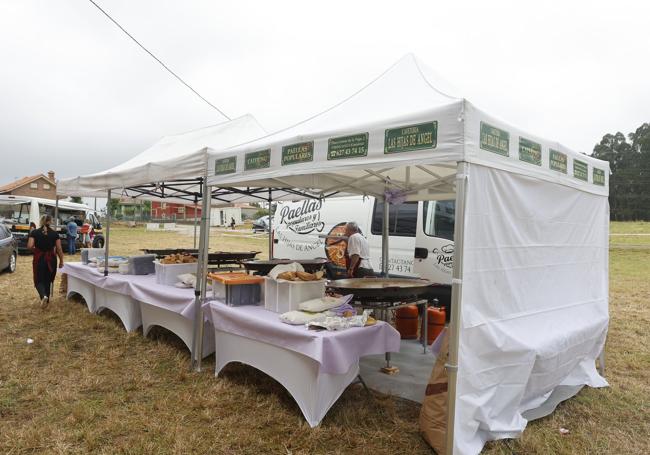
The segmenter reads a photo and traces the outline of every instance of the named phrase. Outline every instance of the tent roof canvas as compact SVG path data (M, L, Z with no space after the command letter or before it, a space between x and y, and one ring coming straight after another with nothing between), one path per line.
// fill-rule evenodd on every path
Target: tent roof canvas
M207 148L220 149L235 145L263 135L265 131L252 115L248 114L233 120L179 134L163 137L149 148L127 161L107 170L92 174L59 180L57 191L58 195L105 197L107 189L123 189L160 182L199 178L205 176L207 159ZM169 191L169 197L173 196L173 191Z
M313 191L312 195L322 195L335 188L356 194L382 195L387 185L403 192L410 200L448 197L454 193L453 176L456 162L465 161L503 169L601 194L607 194L609 168L607 163L570 150L560 144L525 132L485 113L460 96L443 80L410 53L374 80L346 99L323 112L293 126L226 150L209 150L209 183L214 186L230 186L296 188ZM218 164L228 164L226 172L220 172ZM500 148L489 145L495 140L501 140ZM267 160L259 166L259 158L265 154ZM410 139L412 143L404 145Z

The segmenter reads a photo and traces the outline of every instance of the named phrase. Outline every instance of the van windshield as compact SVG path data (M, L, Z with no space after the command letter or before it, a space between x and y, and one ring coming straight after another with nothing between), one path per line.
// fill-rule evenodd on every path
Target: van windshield
M389 236L395 236L416 237L417 214L418 202L406 202L404 203L395 205L389 204ZM382 230L384 206L383 202L375 200L371 228L372 235L382 235Z
M19 202L14 202L4 201L0 203L0 218L7 222L15 223L20 224L28 224L29 222L30 204L23 203Z

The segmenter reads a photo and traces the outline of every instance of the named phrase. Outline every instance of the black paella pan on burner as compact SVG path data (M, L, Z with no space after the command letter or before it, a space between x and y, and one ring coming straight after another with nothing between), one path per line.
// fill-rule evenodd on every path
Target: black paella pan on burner
M353 294L355 300L368 301L378 301L382 302L406 300L421 297L430 292L436 283L424 279L374 278L351 278L331 281L327 285L328 290L344 295Z

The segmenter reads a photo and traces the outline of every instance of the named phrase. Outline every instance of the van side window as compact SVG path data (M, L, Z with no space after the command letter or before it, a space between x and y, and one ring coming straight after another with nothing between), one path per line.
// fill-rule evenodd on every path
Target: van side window
M426 235L450 240L454 241L455 204L455 200L447 200L443 201L425 201L423 209L423 223L424 231Z
M395 236L416 237L417 211L418 206L417 202L404 202L406 203L395 205L389 205L389 235ZM375 200L371 228L372 235L382 235L383 211L384 205L382 201Z

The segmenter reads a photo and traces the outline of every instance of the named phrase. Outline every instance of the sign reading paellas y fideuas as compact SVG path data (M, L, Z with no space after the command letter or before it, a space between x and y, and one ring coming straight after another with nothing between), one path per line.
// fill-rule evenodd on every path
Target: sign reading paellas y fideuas
M519 137L519 160L522 161L539 166L543 165L542 164L542 151L541 144L532 141L522 137Z
M403 126L403 127L385 130L384 153L386 154L413 151L425 149L435 148L437 144L437 121L413 125Z
M327 159L329 160L342 159L367 156L368 146L368 133L361 133L363 134L358 134L334 138L330 138L328 141L328 148Z
M288 145L282 147L282 158L281 162L282 166L313 161L313 153L314 145L313 140L309 142L306 142Z
M232 173L236 172L236 156L219 159L215 160L215 175L220 175Z

